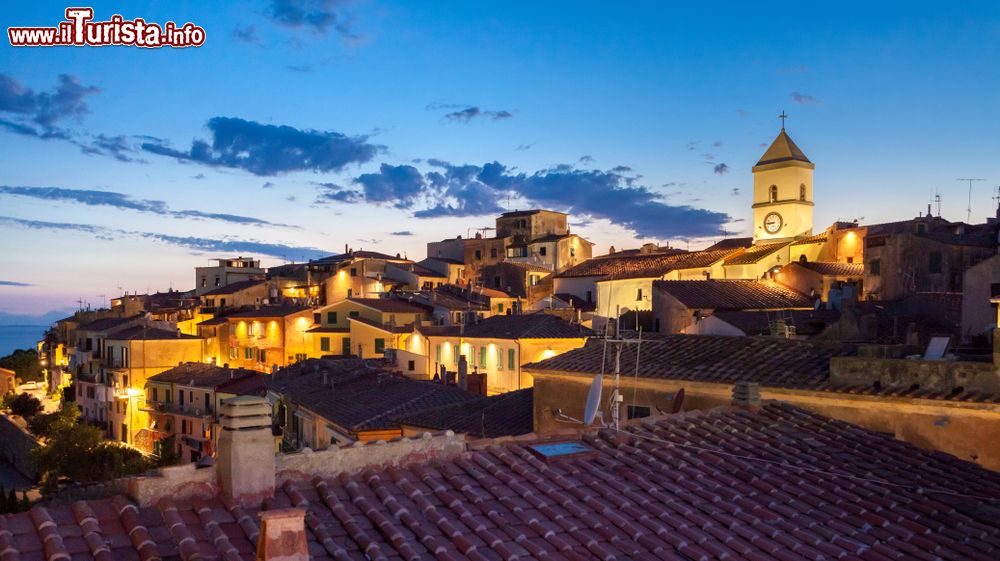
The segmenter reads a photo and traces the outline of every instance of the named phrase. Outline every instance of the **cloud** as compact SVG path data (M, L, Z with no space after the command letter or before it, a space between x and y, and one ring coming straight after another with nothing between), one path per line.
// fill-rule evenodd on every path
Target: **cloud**
M503 212L500 202L511 196L525 200L531 204L571 212L575 215L595 219L606 219L632 230L641 236L661 239L718 235L729 218L727 214L681 205L670 205L663 202L663 196L637 183L638 177L630 174L631 170L623 166L609 170L585 170L563 165L530 173L519 173L495 161L481 165L457 165L434 159L426 161L431 169L424 174L409 165L404 181L406 198L396 198L398 208L412 209L416 218L481 216ZM366 176L382 176L376 184L392 183L394 189L398 188L394 166L383 166L379 173ZM368 201L365 191L349 191L353 194L348 202ZM341 194L345 191L334 185L328 190ZM365 180L372 184L374 177L369 177ZM381 198L387 197L380 190Z
M285 68L290 71L298 73L310 73L314 70L312 66L307 64L302 65L286 65Z
M79 144L84 152L90 154L106 155L123 162L144 162L146 161L132 155L137 152L125 135L112 136L107 136L103 134L99 134L91 140L89 144Z
M33 286L32 284L14 281L0 280L0 286L21 287L29 287Z
M191 177L192 179L199 180L205 180L206 178L205 174L199 173Z
M588 164L594 162L594 158L592 156L588 155L584 155L579 158L578 163Z
M393 166L386 164L382 164L378 173L372 173L362 174L354 180L355 184L361 186L365 201L380 203L392 202L396 208L410 208L418 196L424 191L425 183L422 174L414 167L410 165Z
M0 194L28 197L40 200L73 202L90 206L104 206L179 218L217 220L231 223L261 226L287 226L256 218L223 213L213 213L196 210L171 210L164 201L155 200L135 199L125 194L111 191L59 188L61 187L33 187L0 185Z
M149 232L120 230L87 224L51 222L0 216L0 225L5 225L36 230L61 231L70 231L90 234L101 240L113 240L125 238L136 238L147 239L187 249L210 252L227 253L258 254L292 260L303 260L317 259L330 253L317 248L285 245L254 240L224 238L218 239L178 236Z
M351 27L351 20L338 10L344 5L348 3L344 0L272 0L265 13L272 21L289 28L297 29L302 28L309 29L321 35L334 31L347 38L357 38Z
M369 143L366 136L349 137L336 131L321 131L266 124L230 117L214 117L206 124L212 135L212 143L195 139L189 150L176 150L159 140L142 143L142 149L151 153L207 165L245 170L257 176L270 176L297 171L329 172L342 170L348 165L367 162L384 150L383 146Z
M235 27L232 32L233 37L237 40L245 43L256 44L261 44L258 36L256 27L252 25L249 25L245 27Z
M454 122L470 123L473 120L482 118L494 121L509 119L513 117L513 113L507 110L485 110L478 106L453 104L431 103L426 106L427 111L435 111L453 109L443 115L443 119Z
M714 166L713 170L715 174L720 175L724 175L729 172L729 167L726 163L721 163Z
M809 104L818 104L819 100L811 95L805 94L798 92L792 92L790 96L793 102L804 105Z
M526 151L531 149L536 143L523 143L515 147L515 151Z
M740 188L735 188L735 187L731 189L730 194L730 195L734 197L738 196L742 193L741 192Z
M735 111L740 118L744 118L748 116L749 112L743 109L736 109Z
M275 187L275 183L268 181L264 183L263 182L262 187L264 189L270 189Z
M713 142L712 146L715 148L718 148L722 146L723 144L724 143L720 140L716 140L718 141Z
M398 231L390 232L391 237L392 236L412 236L416 235L411 231L407 230L401 230L403 231Z
M87 98L101 90L96 87L83 85L76 76L65 74L58 75L59 83L53 91L37 92L25 86L11 76L0 74L0 112L10 114L10 119L3 119L1 124L8 130L16 133L46 139L55 138L64 140L70 138L70 132L59 126L62 121L80 119L89 112Z

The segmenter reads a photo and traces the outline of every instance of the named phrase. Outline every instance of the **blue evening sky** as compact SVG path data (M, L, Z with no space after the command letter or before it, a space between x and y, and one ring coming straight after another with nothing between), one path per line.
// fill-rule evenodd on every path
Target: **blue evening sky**
M263 0L256 2L127 2L91 4L99 21L116 13L153 22L192 22L205 28L208 41L200 48L71 47L15 48L0 40L0 313L36 313L72 307L79 297L99 306L102 294L193 287L193 268L214 257L252 253L269 265L342 251L346 245L423 259L427 242L490 227L497 212L541 206L570 212L573 229L596 243L595 254L654 240L697 249L728 234L750 235L752 166L779 129L778 113L788 111L788 133L815 163L816 228L840 219L887 221L914 217L940 191L944 218L965 221L968 190L958 177L985 178L973 187L972 220L994 214L993 196L1000 177L1000 2L941 3L557 2L430 2ZM67 4L39 1L5 5L1 27L57 25Z

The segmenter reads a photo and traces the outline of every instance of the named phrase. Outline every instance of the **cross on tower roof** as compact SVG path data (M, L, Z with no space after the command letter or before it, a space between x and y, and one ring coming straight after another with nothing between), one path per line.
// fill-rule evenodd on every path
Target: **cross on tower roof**
M783 110L779 117L781 119L782 125L781 127L783 131L785 127L785 120L788 116Z

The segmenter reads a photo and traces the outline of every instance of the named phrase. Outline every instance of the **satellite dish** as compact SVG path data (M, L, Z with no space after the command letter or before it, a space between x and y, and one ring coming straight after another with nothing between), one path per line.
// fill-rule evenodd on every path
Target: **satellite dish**
M586 402L583 423L588 426L592 424L598 412L602 395L603 377L603 373L598 373L594 379L589 390Z
M683 403L685 394L684 388L680 388L676 393L672 401L671 413L680 413Z

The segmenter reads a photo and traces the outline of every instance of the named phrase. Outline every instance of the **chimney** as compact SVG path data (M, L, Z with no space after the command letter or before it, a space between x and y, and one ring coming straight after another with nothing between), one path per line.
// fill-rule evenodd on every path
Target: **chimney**
M261 511L258 515L261 520L257 546L256 561L309 561L308 544L306 535L304 519L306 508L287 508Z
M758 383L742 381L735 384L732 391L732 406L742 408L753 410L759 409L761 406L760 388Z
M275 446L271 426L271 407L264 398L253 396L239 396L222 401L220 409L221 432L219 438L217 454L218 477L223 497L245 505L258 505L266 498L273 497L275 484Z
M457 379L458 388L464 391L468 389L468 364L465 355L460 355L458 364Z

